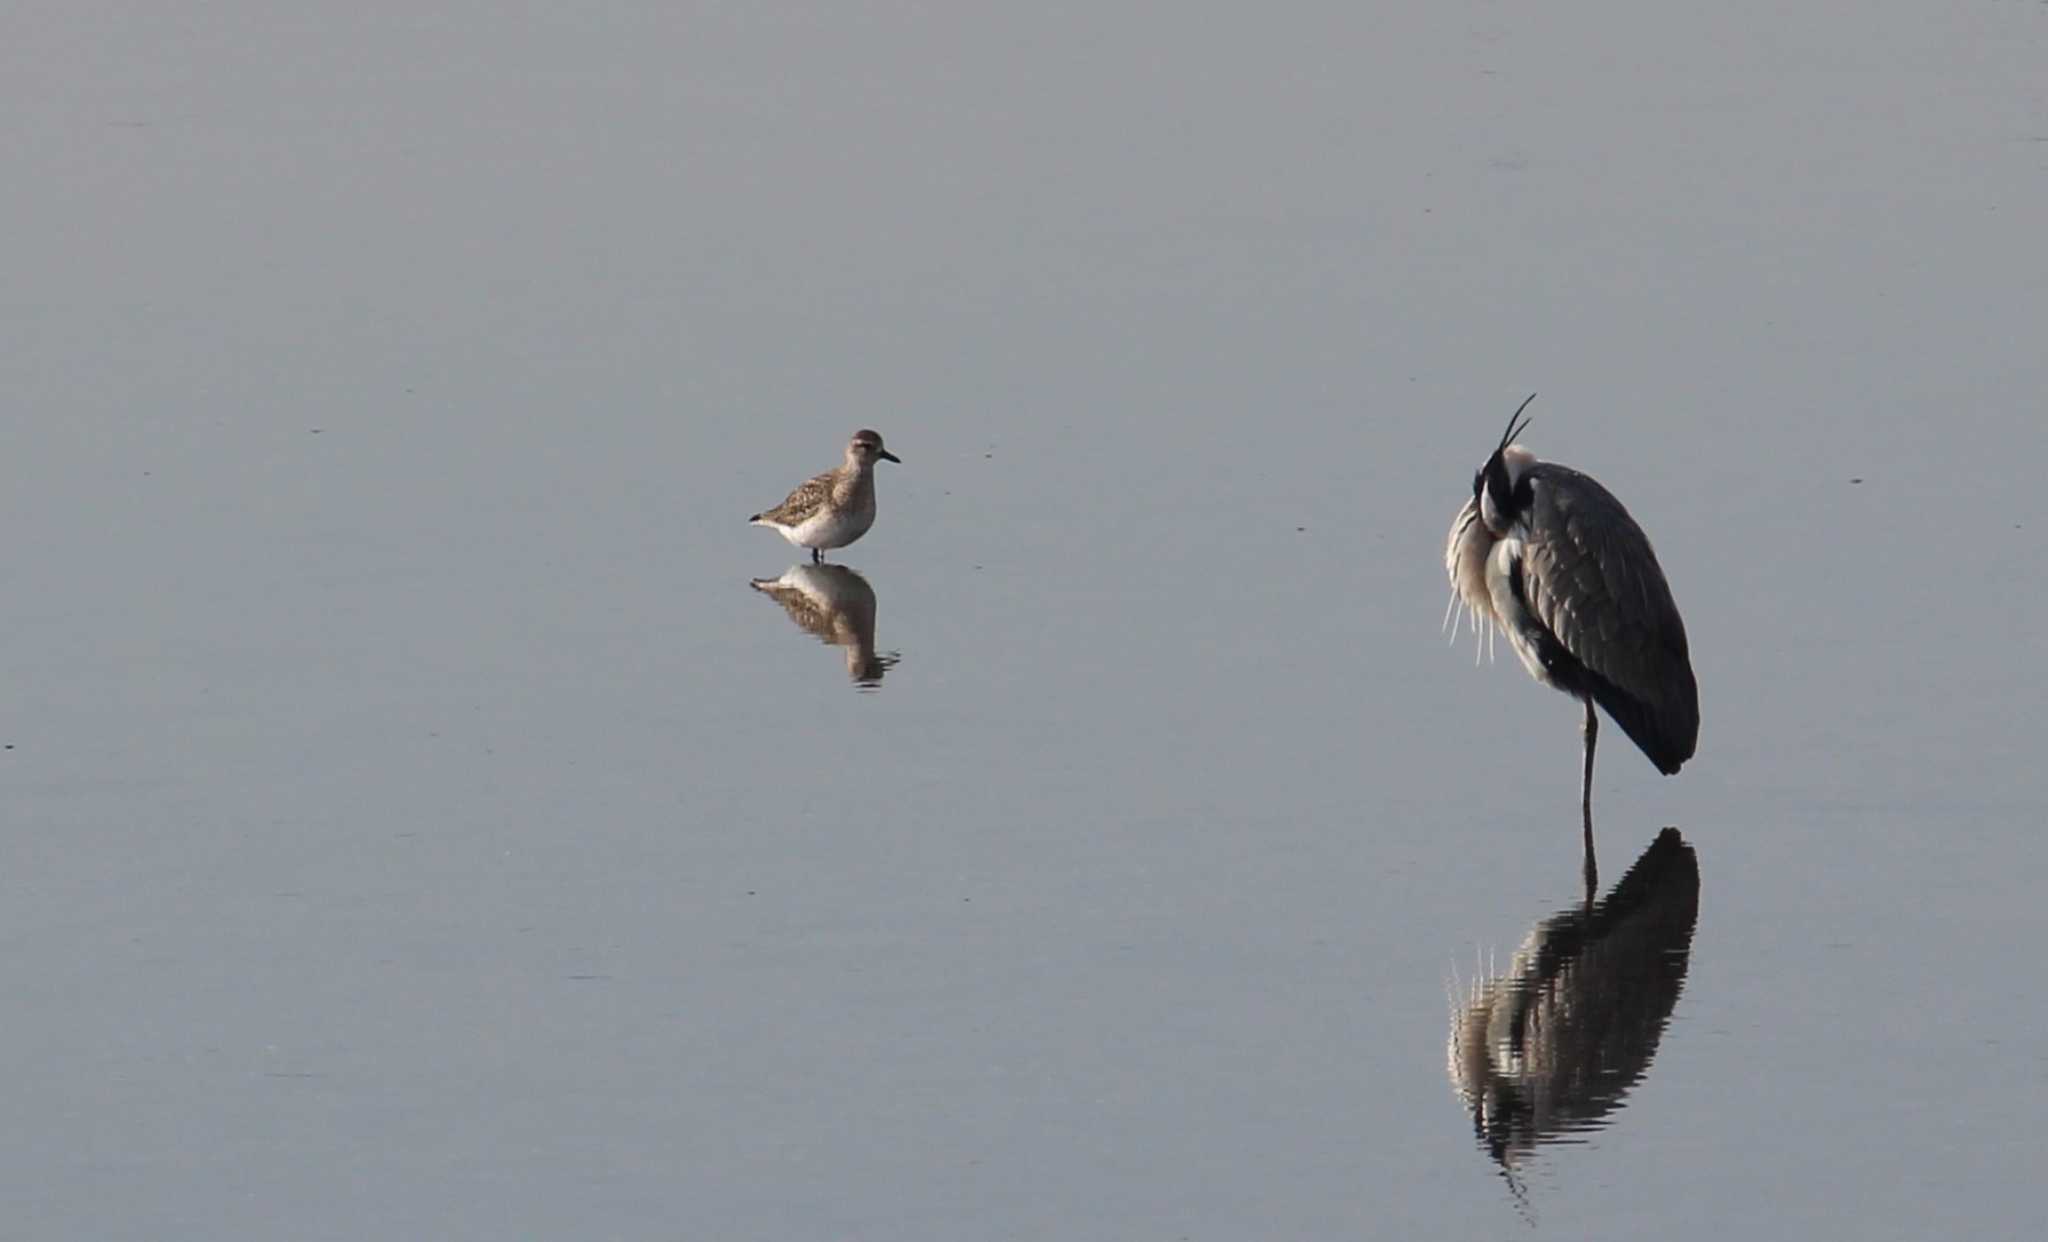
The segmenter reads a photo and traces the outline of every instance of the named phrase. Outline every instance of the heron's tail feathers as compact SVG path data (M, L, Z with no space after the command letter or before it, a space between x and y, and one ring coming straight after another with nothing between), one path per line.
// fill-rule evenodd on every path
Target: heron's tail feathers
M1657 704L1630 694L1602 678L1595 679L1592 689L1594 699L1664 775L1676 774L1695 753L1699 726L1696 686L1687 668L1683 684L1675 687L1668 700Z

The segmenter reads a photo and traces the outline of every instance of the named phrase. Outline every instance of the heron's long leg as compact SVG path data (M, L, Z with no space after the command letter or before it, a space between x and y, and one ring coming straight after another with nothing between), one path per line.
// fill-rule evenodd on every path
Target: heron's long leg
M1589 696L1583 701L1585 714L1583 727L1584 749L1584 764L1582 782L1582 811L1584 831L1584 878L1586 903L1591 904L1597 885L1597 874L1591 806L1593 769L1598 727L1594 703Z

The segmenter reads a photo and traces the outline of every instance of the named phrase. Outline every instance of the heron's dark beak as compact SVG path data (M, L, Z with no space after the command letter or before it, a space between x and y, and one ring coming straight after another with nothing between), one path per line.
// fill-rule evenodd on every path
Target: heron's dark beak
M878 458L902 465L901 459L885 449L878 451Z

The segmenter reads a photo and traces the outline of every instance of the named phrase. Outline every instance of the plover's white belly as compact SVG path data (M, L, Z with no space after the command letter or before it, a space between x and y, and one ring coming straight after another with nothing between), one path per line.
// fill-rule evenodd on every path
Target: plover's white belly
M834 549L845 546L863 536L874 523L875 508L872 504L841 509L824 508L794 526L777 527L791 543L801 547L821 549Z

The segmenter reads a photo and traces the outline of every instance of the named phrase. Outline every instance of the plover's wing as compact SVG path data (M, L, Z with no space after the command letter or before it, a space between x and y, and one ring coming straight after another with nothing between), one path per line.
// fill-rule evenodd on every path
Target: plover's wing
M802 629L828 643L834 643L834 612L817 601L801 588L778 579L755 579L751 585L780 604L791 621Z
M764 521L780 525L795 526L814 514L829 502L835 477L835 471L827 471L807 481L791 492L779 506L752 516L750 522Z

